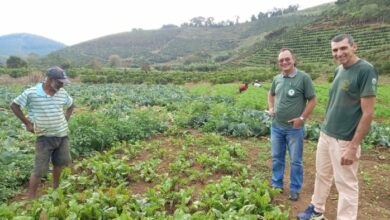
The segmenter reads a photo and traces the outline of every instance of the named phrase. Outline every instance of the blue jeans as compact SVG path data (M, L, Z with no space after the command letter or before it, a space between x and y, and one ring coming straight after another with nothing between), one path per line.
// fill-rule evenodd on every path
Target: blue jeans
M300 128L283 128L273 124L271 128L272 161L272 169L273 173L272 178L272 186L278 188L283 188L283 181L285 166L285 160L286 150L288 150L290 158L290 191L299 193L301 191L303 180L303 166L302 159L303 149L304 129L304 125Z

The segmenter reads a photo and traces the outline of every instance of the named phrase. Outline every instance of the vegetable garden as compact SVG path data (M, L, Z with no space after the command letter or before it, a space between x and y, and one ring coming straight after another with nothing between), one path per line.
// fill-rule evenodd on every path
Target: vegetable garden
M263 87L257 88L252 87L242 95L236 92L237 84L200 84L188 86L162 85L133 85L105 84L99 85L73 84L66 88L74 99L77 107L70 121L70 141L72 154L74 161L71 167L65 170L60 187L55 190L48 186L52 177L50 172L40 192L41 197L34 201L27 201L20 198L32 168L35 136L26 132L18 120L9 109L9 103L26 87L18 86L2 86L0 94L0 119L1 123L0 138L0 219L288 219L290 208L274 201L280 192L270 189L269 182L271 171L267 162L270 158L269 133L270 117L264 112L269 83L265 83ZM370 151L377 146L390 147L389 106L389 86L380 85L376 118L380 119L373 126L363 145L365 151ZM311 145L316 142L319 134L319 121L326 103L326 99L321 98L311 121L307 124L306 137ZM319 97L326 97L327 84L320 84L315 86Z

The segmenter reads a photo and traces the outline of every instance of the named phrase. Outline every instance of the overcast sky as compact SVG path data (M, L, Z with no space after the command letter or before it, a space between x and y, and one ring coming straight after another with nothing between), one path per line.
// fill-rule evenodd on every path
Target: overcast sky
M0 4L1 11L0 14L1 25L0 30L0 36L15 33L28 33L42 36L57 41L64 43L68 46L107 35L130 31L134 28L141 28L145 30L158 29L165 24L172 24L179 25L197 16L210 17L214 17L216 22L224 20L235 20L236 16L240 17L240 22L250 20L251 15L256 15L260 12L266 12L275 8L286 8L290 5L298 4L302 9L328 2L333 2L336 0L2 0Z

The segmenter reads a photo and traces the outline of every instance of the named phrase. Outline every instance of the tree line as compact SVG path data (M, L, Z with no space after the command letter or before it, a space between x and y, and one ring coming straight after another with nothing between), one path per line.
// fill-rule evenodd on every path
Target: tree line
M241 23L239 22L240 18L239 16L235 16L235 20L223 20L219 22L215 21L214 17L208 17L198 16L190 19L190 21L181 24L180 27L222 27L231 26ZM251 22L262 20L265 20L273 17L282 16L282 15L298 11L299 5L297 4L295 5L290 5L286 8L274 8L264 13L265 12L260 12L256 15L252 15L251 18ZM171 24L166 24L168 25L163 25L161 29L178 28L178 26Z

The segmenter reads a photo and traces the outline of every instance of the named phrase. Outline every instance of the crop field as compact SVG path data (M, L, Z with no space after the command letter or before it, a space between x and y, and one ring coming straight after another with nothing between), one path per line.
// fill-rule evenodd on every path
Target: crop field
M76 108L70 122L70 142L73 164L63 172L60 188L54 190L50 185L52 178L51 171L41 185L38 199L33 201L25 200L26 187L33 163L35 136L27 132L8 107L10 103L26 86L14 85L0 86L0 219L213 219L290 219L306 207L312 192L314 177L315 148L327 99L328 83L315 84L318 100L317 107L306 125L305 156L305 182L300 201L294 203L287 200L288 192L281 193L270 188L271 160L269 135L270 117L265 113L267 92L271 84L265 83L259 89L252 86L242 94L238 93L238 83L218 84L197 83L182 86L172 85L137 85L105 84L100 85L74 84L65 87L75 100ZM390 219L390 179L387 175L390 168L390 85L380 83L374 123L364 142L360 168L361 196L358 219ZM333 188L326 216L330 219L334 219L337 203L334 199L336 194Z

